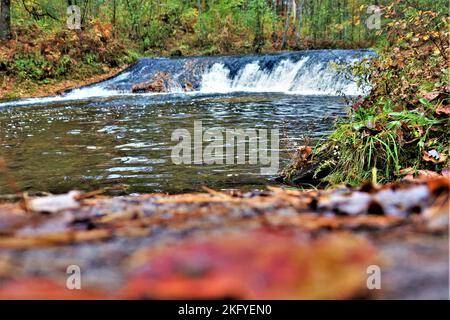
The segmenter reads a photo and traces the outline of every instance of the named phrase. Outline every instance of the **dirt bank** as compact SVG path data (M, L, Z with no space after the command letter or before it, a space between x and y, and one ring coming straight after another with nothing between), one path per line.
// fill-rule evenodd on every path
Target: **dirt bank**
M53 80L47 84L39 84L29 81L22 82L11 78L3 78L3 85L0 81L0 101L10 99L35 98L59 95L68 90L93 84L106 80L112 77L126 69L128 65L116 68L112 68L100 74L83 79L63 80Z

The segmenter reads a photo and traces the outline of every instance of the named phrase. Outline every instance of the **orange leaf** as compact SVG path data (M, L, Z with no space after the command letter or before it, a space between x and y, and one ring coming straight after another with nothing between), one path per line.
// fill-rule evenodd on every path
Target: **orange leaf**
M254 232L249 234L221 236L212 239L192 240L179 245L162 248L158 251L154 249L138 254L137 269L123 291L124 298L159 298L166 299L181 298L198 299L207 298L280 299L308 299L347 298L357 295L366 285L366 268L376 260L374 249L365 241L360 238L347 234L342 234L301 242L291 236L279 235L268 232Z

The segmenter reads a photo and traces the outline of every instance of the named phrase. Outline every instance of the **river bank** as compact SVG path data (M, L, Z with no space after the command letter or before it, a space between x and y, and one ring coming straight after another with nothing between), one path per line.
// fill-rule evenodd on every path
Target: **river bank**
M408 177L427 175L449 175L450 159L449 129L450 125L450 84L448 74L448 57L450 53L449 41L448 16L442 13L430 11L422 11L410 5L406 5L399 10L390 5L384 14L395 21L388 24L385 30L387 40L377 49L378 59L368 59L346 70L349 74L362 76L361 81L370 83L371 87L370 93L364 97L358 97L350 102L349 118L341 119L328 139L315 146L305 146L298 150L293 163L284 173L285 181L296 184L307 183L321 183L325 185L347 184L356 186L367 181L374 183L393 181Z
M17 28L11 40L3 40L0 47L0 99L13 99L50 96L58 94L69 88L77 87L104 80L118 72L137 59L137 54L122 41L113 37L109 27L100 23L92 23L86 31L55 30L50 33L38 26Z
M113 68L99 74L82 79L57 79L48 81L48 83L43 84L25 80L25 81L17 80L19 79L5 77L3 80L3 85L0 86L0 102L5 102L12 99L43 98L46 97L60 95L67 91L89 85L104 81L116 75L130 66L125 64L124 66ZM89 73L96 73L92 71Z

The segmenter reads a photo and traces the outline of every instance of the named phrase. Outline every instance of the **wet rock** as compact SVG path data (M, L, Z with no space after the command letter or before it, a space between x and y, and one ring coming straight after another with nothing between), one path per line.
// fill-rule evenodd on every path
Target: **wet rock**
M132 93L140 93L153 92L160 93L169 92L170 88L175 80L171 74L166 72L157 72L150 81L143 82L132 86Z
M183 87L183 89L185 92L189 92L193 91L194 87L192 83L188 81L186 81Z
M170 56L173 57L182 57L183 55L182 51L179 49L174 49L176 50L172 50L170 53Z
M284 177L284 181L285 183L297 185L306 184L318 185L321 181L324 178L331 172L331 168L326 167L324 168L320 168L320 172L317 171L323 162L321 160L316 162L307 164L299 169L291 178Z
M146 81L132 86L132 93L148 93L146 92L164 93L169 92L174 89L182 89L186 92L190 92L194 90L194 86L191 82L187 80L181 83L174 78L173 75L167 72L157 72L150 81Z

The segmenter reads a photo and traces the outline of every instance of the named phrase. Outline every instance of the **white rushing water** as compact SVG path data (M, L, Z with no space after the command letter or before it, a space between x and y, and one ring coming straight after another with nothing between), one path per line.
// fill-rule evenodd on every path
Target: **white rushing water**
M202 77L200 91L206 93L248 92L289 92L299 71L309 58L307 57L302 59L298 62L294 63L289 60L282 60L272 71L266 71L262 70L257 62L253 62L246 65L240 70L233 80L230 76L230 71L222 64L214 64Z
M214 64L202 77L200 92L207 93L253 92L279 92L289 94L312 95L333 95L342 94L355 96L365 94L365 90L358 88L356 82L346 79L335 71L328 62L318 63L313 65L305 66L310 58L306 56L295 63L288 59L282 60L270 71L261 69L257 62L250 63L244 66L237 74L234 78L230 77L230 70L220 63Z

